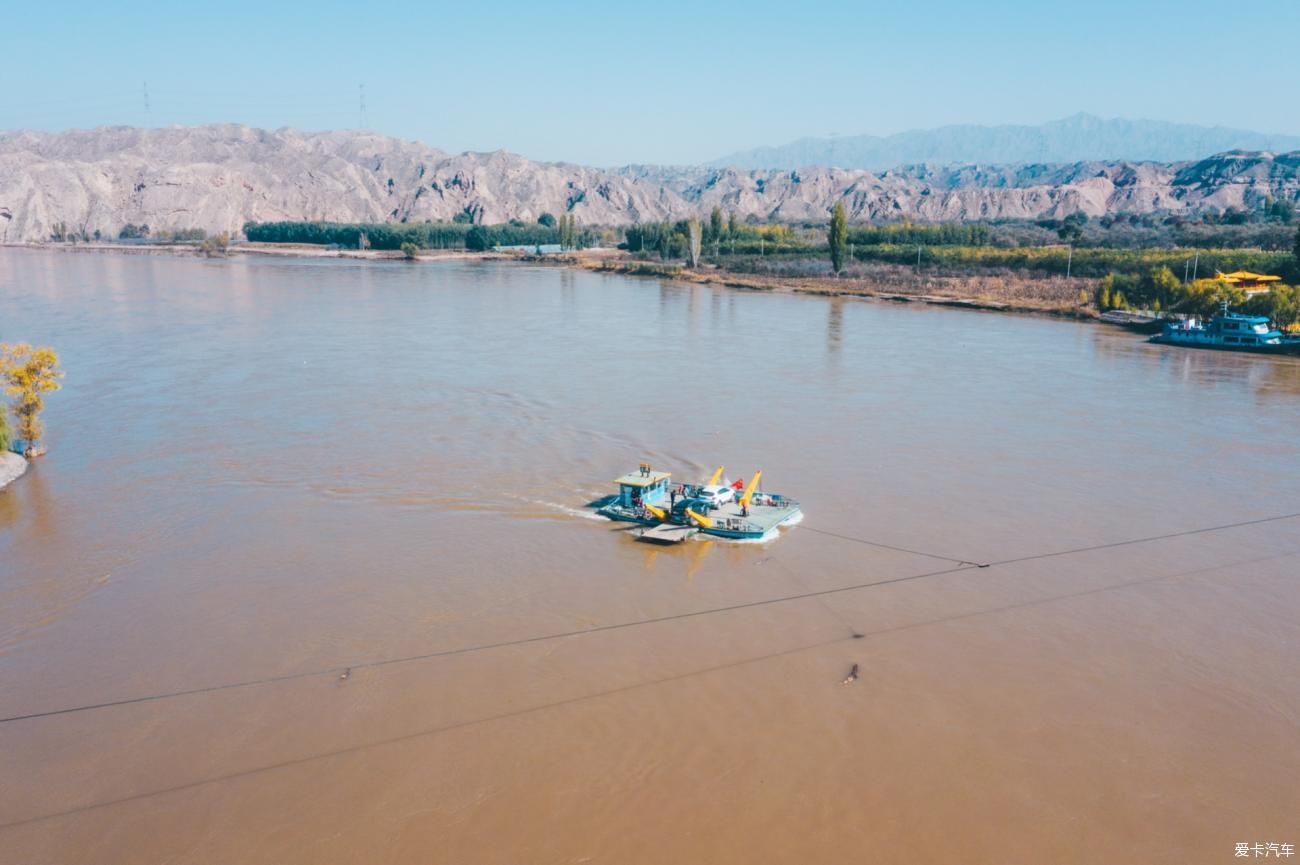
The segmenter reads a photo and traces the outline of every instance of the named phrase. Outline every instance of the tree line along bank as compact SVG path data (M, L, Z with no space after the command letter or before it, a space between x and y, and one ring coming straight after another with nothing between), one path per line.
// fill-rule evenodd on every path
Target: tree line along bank
M242 229L249 242L320 245L343 249L401 250L410 258L422 250L454 249L482 252L500 247L577 249L617 246L639 260L682 261L688 266L704 262L729 271L801 277L829 277L871 264L913 269L918 273L959 277L1003 273L1030 278L1062 276L1099 280L1088 301L1100 308L1198 309L1210 302L1210 286L1191 287L1220 271L1246 270L1283 276L1285 284L1300 283L1300 234L1291 202L1272 202L1257 213L1209 212L1196 219L1148 214L1112 214L1094 220L1079 212L1057 219L932 223L891 222L850 225L838 206L830 221L782 221L775 213L768 221L712 209L707 218L610 226L582 226L573 214L544 214L535 222L516 220L487 226L461 213L453 222L393 223L337 223L317 221L249 222ZM145 225L123 228L123 240L160 240L213 244L201 229L154 234ZM1284 284L1269 301L1250 298L1254 306L1272 302L1284 318L1293 305Z

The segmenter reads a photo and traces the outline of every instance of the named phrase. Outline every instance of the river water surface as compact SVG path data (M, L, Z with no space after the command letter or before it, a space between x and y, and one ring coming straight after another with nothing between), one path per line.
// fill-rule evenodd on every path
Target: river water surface
M50 253L0 250L0 340L54 345L68 375L46 410L50 452L0 498L0 863L412 863L1229 862L1237 842L1300 842L1300 517L1300 481L1300 361L1158 348L1122 331L1070 322L716 288L487 263L393 264ZM642 461L696 481L724 462L732 480L763 468L765 487L801 499L807 516L770 543L647 547L584 507Z

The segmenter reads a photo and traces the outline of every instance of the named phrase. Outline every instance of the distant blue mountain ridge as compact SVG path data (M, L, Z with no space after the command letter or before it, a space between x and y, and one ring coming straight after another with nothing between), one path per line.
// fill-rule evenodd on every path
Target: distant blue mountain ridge
M745 169L793 169L813 166L881 170L917 163L941 164L970 163L988 164L1063 163L1116 160L1174 162L1199 159L1230 150L1286 152L1300 149L1300 136L1263 133L1245 130L1140 119L1106 119L1083 113L1037 126L1015 125L988 126L953 125L881 136L866 135L830 138L805 138L783 145L741 151L707 163L711 166Z

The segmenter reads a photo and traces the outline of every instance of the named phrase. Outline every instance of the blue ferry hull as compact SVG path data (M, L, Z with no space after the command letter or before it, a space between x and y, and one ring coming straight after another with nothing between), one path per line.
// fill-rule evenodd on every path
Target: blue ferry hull
M763 520L762 525L745 528L730 528L719 524L729 517L721 517L710 527L696 526L697 533L735 540L757 540L766 536L776 528L789 522L800 514L802 509L797 505L791 504L771 514L765 514L768 518ZM665 524L652 517L644 517L615 505L599 508L599 514L612 520L633 523L646 526L654 526Z
M1267 317L1229 312L1225 303L1222 311L1206 323L1194 318L1177 322L1165 321L1161 332L1148 340L1153 343L1181 347L1275 355L1300 352L1300 338L1291 337L1274 328Z
M1230 345L1205 341L1184 340L1175 338L1167 338L1162 334L1151 337L1148 341L1157 344L1181 347L1222 351L1277 355L1294 354L1300 354L1300 343L1288 342L1276 345Z

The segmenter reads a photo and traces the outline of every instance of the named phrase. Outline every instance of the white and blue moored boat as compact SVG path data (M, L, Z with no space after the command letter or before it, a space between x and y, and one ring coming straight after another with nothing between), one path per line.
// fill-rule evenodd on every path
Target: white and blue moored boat
M1195 318L1164 322L1161 332L1151 337L1150 342L1176 346L1275 354L1300 350L1300 341L1283 333L1272 326L1268 317L1228 312L1228 303L1223 303L1221 311L1207 323Z

